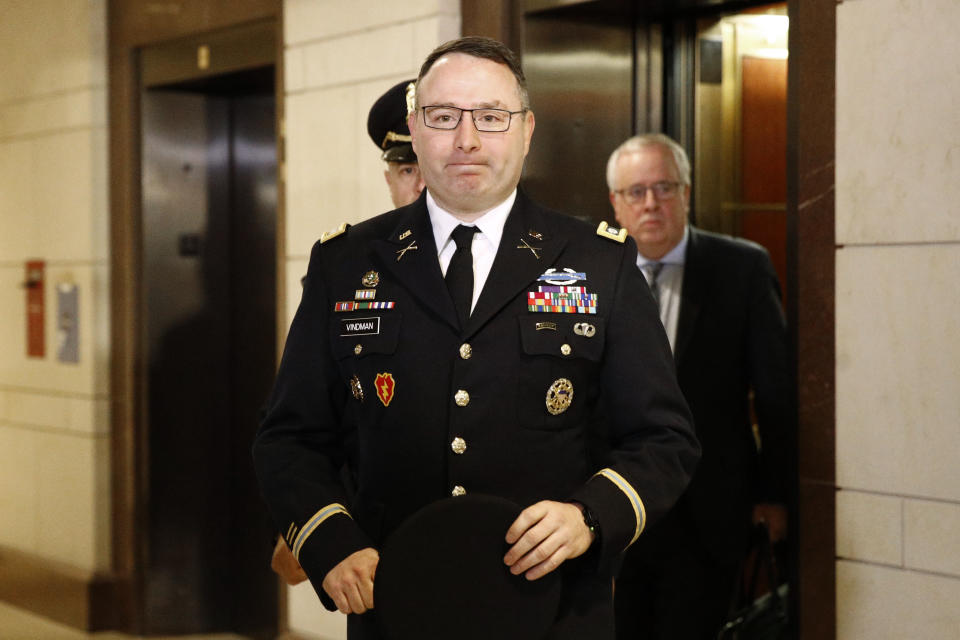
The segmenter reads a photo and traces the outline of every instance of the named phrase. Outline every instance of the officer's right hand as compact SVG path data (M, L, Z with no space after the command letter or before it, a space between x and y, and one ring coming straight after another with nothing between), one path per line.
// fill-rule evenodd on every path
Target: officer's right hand
M373 592L373 582L379 560L379 553L374 548L364 548L348 556L331 570L323 580L322 587L334 602L339 611L346 614L350 613L361 614L374 607Z

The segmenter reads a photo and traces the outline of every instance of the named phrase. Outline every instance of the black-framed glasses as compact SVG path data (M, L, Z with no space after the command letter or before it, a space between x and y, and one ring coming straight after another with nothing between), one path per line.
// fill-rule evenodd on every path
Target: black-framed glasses
M613 191L625 199L628 204L636 204L645 200L648 189L653 193L657 200L667 200L675 197L681 184L678 182L660 181L650 185L638 184L622 189Z
M425 125L431 128L445 130L455 129L459 124L464 112L470 112L475 125L478 131L487 132L503 132L509 129L513 115L525 113L526 109L518 111L510 111L502 109L490 108L466 109L450 106L425 106L421 108Z

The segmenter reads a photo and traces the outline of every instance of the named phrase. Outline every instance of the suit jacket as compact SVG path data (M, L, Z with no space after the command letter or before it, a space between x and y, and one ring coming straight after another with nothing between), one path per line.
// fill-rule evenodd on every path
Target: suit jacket
M354 550L380 546L385 537L417 509L460 490L506 497L523 506L545 499L578 501L593 509L603 532L586 560L564 563L564 601L552 638L611 637L610 579L617 555L635 540L644 526L667 511L685 487L699 455L688 409L677 384L671 355L650 294L635 264L636 245L602 236L581 222L536 205L519 192L490 273L467 325L460 327L440 269L424 195L415 203L350 227L346 232L313 248L300 306L291 327L273 394L253 451L263 493L278 525L327 608L334 608L320 585L327 572ZM527 293L560 277L596 295L596 314L530 312ZM572 395L547 410L547 393L565 378L572 386ZM351 637L375 638L370 624L351 626ZM376 302L388 308L349 309L351 302ZM338 470L345 466L356 491L347 491ZM584 321L594 328L588 337L573 326ZM543 276L549 268L575 275Z
M693 480L667 520L651 539L662 546L680 538L670 529L681 528L692 533L706 551L724 562L737 561L749 530L749 513L756 502L788 502L793 425L788 365L786 325L780 301L780 285L766 250L754 243L692 228L686 252L675 352L678 380L692 411L703 454ZM751 393L763 449L758 452L752 428L749 397Z

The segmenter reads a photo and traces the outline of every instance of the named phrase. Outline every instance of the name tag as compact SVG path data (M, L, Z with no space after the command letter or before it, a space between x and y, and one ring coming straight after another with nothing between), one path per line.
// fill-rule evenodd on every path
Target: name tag
M344 337L364 335L375 335L380 333L380 317L371 317L367 318L361 318L341 319L342 326L340 336Z

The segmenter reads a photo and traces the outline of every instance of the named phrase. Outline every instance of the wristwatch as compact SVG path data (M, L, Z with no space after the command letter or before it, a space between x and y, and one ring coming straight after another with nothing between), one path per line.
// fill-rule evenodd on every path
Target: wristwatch
M591 532L595 534L595 539L600 537L600 523L597 517L587 505L581 504L584 523Z

